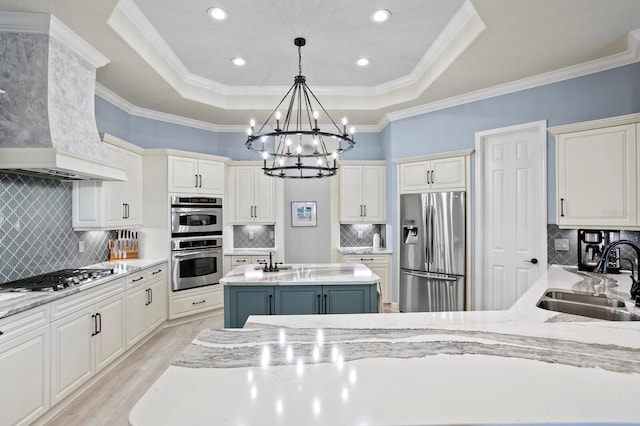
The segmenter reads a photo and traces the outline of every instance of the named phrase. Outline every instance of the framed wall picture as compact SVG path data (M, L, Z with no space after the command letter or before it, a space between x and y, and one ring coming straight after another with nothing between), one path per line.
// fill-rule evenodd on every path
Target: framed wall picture
M293 227L313 227L317 226L317 222L316 203L314 200L309 202L292 202L291 205L291 222Z

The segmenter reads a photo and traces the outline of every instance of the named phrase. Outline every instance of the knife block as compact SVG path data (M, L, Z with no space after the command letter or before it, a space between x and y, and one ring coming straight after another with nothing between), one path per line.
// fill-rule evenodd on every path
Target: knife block
M113 247L112 241L110 241L109 250L109 261L117 261L135 259L139 259L138 250L138 245L136 242L135 247L127 247L126 252L126 257L123 256L119 249L118 251L119 257L116 256L116 253Z

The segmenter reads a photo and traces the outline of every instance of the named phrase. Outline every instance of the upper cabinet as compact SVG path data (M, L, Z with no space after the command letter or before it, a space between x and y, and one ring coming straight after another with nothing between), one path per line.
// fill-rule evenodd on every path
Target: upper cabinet
M192 194L222 195L224 192L224 163L222 162L179 156L168 156L169 192L177 193Z
M418 192L464 190L466 189L466 163L465 156L454 156L452 157L442 158L423 161L406 162L399 164L400 193L416 193Z
M259 223L266 223L271 224L275 223L275 184L276 178L265 175L262 169L259 165L234 165L230 167L229 185L230 187L230 197L226 198L229 206L228 223L242 224Z
M110 135L104 133L103 140L112 164L126 170L127 181L83 181L74 183L73 194L73 227L77 230L88 230L126 228L138 227L142 225L142 149Z
M354 163L346 162L342 162L339 169L340 179L340 222L345 223L386 223L386 167L382 162Z
M557 192L556 207L557 224L564 228L627 229L638 229L640 225L640 217L638 213L638 191L639 186L638 165L640 154L638 147L639 125L632 121L640 121L640 115L634 115L552 128L548 130L556 136L556 188Z

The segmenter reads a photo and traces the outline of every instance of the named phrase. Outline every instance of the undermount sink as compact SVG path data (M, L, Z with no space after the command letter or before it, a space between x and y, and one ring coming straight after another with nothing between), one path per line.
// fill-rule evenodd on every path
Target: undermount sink
M624 302L603 296L592 295L563 290L549 289L542 297L539 301L536 306L543 309L564 313L611 321L640 321L640 315L627 311Z

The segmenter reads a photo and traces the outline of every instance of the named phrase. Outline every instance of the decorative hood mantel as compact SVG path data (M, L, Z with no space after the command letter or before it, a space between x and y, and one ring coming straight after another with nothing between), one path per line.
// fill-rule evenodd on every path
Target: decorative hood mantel
M48 14L0 12L0 88L6 92L0 95L0 168L52 176L65 179L89 179L126 180L126 172L110 165L108 155L98 134L94 109L96 68L107 64L108 60L53 16Z

